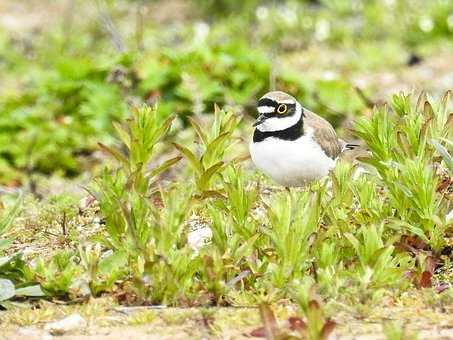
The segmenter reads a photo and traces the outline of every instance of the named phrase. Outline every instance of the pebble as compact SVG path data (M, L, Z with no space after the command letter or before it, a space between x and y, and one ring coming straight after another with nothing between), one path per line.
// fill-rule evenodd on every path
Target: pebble
M47 324L44 328L48 332L53 335L62 335L66 333L74 330L78 330L87 326L85 319L81 316L76 313L69 316L58 321L52 322Z

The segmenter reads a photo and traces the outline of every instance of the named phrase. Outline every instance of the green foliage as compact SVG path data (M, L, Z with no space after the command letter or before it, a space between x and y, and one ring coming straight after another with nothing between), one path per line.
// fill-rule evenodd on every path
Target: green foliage
M8 209L5 209L3 204L0 200L0 237L6 234L13 226L14 221L15 217L19 214L22 202L22 196L18 197L13 205L13 206ZM4 248L7 241L2 238L0 238L0 252Z
M197 190L202 194L204 193L209 194L208 190L212 188L211 184L213 180L224 168L224 164L223 160L228 149L232 147L235 143L233 137L233 133L239 122L238 118L234 113L230 112L226 113L215 106L214 121L213 125L208 133L203 131L207 131L194 118L190 119L190 123L198 135L201 148L199 156L188 148L180 144L174 143L174 145L188 161L194 172L194 178Z
M152 170L148 170L148 164L153 154L156 145L167 132L173 119L170 118L161 123L157 114L157 110L146 107L133 109L133 116L128 122L127 130L119 125L115 125L119 136L128 152L126 156L120 148L110 147L100 144L101 148L111 154L119 163L119 168L112 172L105 169L96 189L95 195L101 205L101 209L106 219L106 225L111 237L110 241L115 248L129 252L146 252L146 247L150 240L152 228L148 220L153 215L153 208L147 198L149 188L155 178L172 164L179 160L179 158L170 159Z
M371 119L357 122L357 132L368 144L371 154L367 161L380 176L374 176L372 171L355 177L356 166L339 163L332 175L332 188L328 189L326 183L315 183L305 190L275 193L269 198L263 199L239 165L234 161L224 166L229 146L234 143L233 131L237 124L235 116L216 109L210 134L192 118L191 123L199 138L200 154L196 155L189 147L175 144L188 161L194 175L194 181L160 190L154 187L152 176L146 176L145 164L151 161L155 144L169 128L170 120L160 124L156 110L139 109L128 123L128 129L116 127L124 144L130 152L123 154L120 150L105 147L117 160L120 167L114 171L105 171L99 185L98 196L110 236L103 243L128 254L128 262L138 300L171 303L190 301L224 303L239 298L234 289L257 291L263 289L276 298L292 294L290 288L300 282L315 286L329 297L347 291L356 292L348 298L362 304L380 297L385 289L408 286L403 275L414 268L415 262L407 253L397 251L395 245L403 236L413 234L427 241L434 250L442 249L443 229L428 229L427 236L419 230L419 222L428 218L434 209L446 209L437 198L427 199L427 194L436 195L437 175L428 169L436 157L436 148L426 141L448 139L445 114L432 115L427 126L415 112L409 119L405 110L413 110L408 97L401 96L394 99L393 108L399 115L392 115L383 109L377 109ZM212 241L193 253L188 245L185 224L191 211L207 217L212 233ZM415 204L410 204L395 196L402 184L415 194ZM321 332L324 322L312 321L314 334ZM147 198L157 189L160 202L158 206ZM387 165L399 162L406 168L404 173ZM444 98L438 112L445 112L448 99ZM411 144L400 143L402 131ZM414 177L421 168L416 159L423 164L420 178ZM426 191L414 190L421 182ZM209 180L201 184L205 173L209 173ZM432 107L423 103L425 112Z
M80 171L77 155L92 151L95 144L97 133L110 130L110 120L117 118L123 118L125 105L121 97L119 88L114 84L106 82L109 70L95 61L80 57L60 56L53 60L52 71L42 70L32 74L27 86L31 89L25 92L13 93L0 99L0 110L2 114L0 120L0 153L10 167L25 173L36 172L51 173L57 169L63 170L66 175L77 175Z
M306 191L301 194L295 195L288 194L278 196L268 204L267 215L270 222L264 232L270 239L271 247L275 252L277 260L270 266L269 271L273 277L272 284L279 288L283 288L294 279L301 279L312 264L308 260L310 257L309 253L311 244L320 226L320 202L324 189L319 187L317 192L313 193Z
M379 184L387 188L389 204L396 208L388 218L397 220L400 225L406 227L430 244L435 251L442 249L445 241L443 236L445 232L446 225L443 218L448 211L448 199L437 192L439 179L432 166L439 150L445 149L445 141L451 139L451 114L449 110L449 92L442 99L438 108L433 108L424 95L419 96L417 106L412 106L410 102L410 96L404 95L394 96L392 103L393 114L385 107L376 110L371 119L361 119L357 122L355 127L357 135L366 142L372 154L371 158L366 161L376 169L380 177ZM440 153L441 157L446 157L446 153Z
M170 118L163 122L159 121L158 109L144 107L133 110L133 118L128 120L127 129L116 125L118 133L128 152L124 155L119 148L109 148L101 144L118 162L119 168L113 172L106 169L96 185L95 194L100 204L101 210L106 219L106 225L109 237L103 241L111 246L115 251L126 254L127 266L135 284L134 290L139 302L149 301L156 302L171 302L180 294L185 295L192 287L192 277L195 266L190 254L190 250L184 240L183 224L189 211L191 196L191 190L182 186L158 192L163 206L160 210L150 199L150 195L155 189L153 183L156 177L179 159L178 156L148 171L148 164L152 157L156 145L167 133L173 119ZM91 263L87 258L84 263Z
M416 257L401 248L406 237L417 237L436 253L442 251L448 226L443 216L449 209L448 196L437 191L442 166L449 164L444 151L450 137L448 95L438 105L430 104L422 98L413 106L409 96L400 95L394 98L391 112L385 108L377 108L371 117L357 121L356 131L367 144L371 154L364 160L368 166L366 172L357 173L357 166L339 161L328 181L315 182L303 190L279 191L264 195L249 172L241 164L234 148L238 119L234 114L216 108L210 129L190 118L190 123L198 136L197 153L192 145L174 144L187 160L191 172L182 172L174 182L163 187L159 181L160 175L182 158L177 157L158 163L156 158L174 118L164 119L158 108L142 107L135 109L124 125L114 124L121 146L99 146L116 161L114 167L106 167L91 189L105 221L105 230L96 236L96 244L79 245L77 250L63 250L46 259L37 258L32 267L18 254L2 258L0 278L11 282L17 289L32 287L39 283L45 295L66 298L91 295L96 296L122 287L126 303L145 303L179 305L233 304L238 303L252 304L262 300L271 301L290 297L300 303L305 319L302 333L313 338L319 337L333 327L318 304L310 302L315 292L326 298L336 298L357 306L360 315L368 315L368 304L376 301L391 289L398 291L410 286L409 273L415 278L424 277L430 259L421 252ZM189 222L209 227L212 237L206 244L195 246L189 242Z
M39 257L32 271L35 280L40 283L43 290L48 296L66 297L70 292L70 288L76 277L82 275L82 269L76 262L75 254L71 251L62 251L56 253L49 261Z
M119 280L128 273L126 266L127 262L127 257L126 253L120 251L115 253L110 251L102 253L101 244L92 245L90 244L84 248L79 246L80 263L84 273L75 278L74 277L70 287L72 292L76 295L85 295L89 292L83 289L88 286L90 295L97 296L102 292L109 291L113 289L117 280Z

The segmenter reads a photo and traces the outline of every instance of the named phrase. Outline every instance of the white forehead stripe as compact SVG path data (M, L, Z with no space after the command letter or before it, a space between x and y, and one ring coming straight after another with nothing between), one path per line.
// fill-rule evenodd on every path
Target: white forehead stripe
M279 103L288 104L295 104L294 100L289 99L287 100L282 100L278 101Z
M258 112L261 114L270 113L275 111L275 108L272 106L261 106L257 107Z

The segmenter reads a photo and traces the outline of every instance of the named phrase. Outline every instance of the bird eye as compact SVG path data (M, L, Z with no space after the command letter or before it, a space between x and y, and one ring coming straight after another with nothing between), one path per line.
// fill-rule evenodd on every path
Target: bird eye
M287 111L287 106L284 104L280 104L277 109L277 113L282 114L286 113Z

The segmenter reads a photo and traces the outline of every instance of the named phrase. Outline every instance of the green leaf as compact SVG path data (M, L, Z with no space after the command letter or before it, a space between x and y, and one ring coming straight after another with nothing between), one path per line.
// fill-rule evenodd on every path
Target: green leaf
M175 116L170 116L170 117L166 119L166 121L160 126L156 132L157 139L156 142L166 135L172 124L175 118Z
M208 145L208 139L207 135L203 132L201 126L196 122L194 118L190 117L189 116L189 121L203 143L204 145Z
M98 146L104 151L108 153L114 157L116 159L124 165L122 166L126 166L128 165L128 161L124 155L119 151L113 148L107 146L102 143L98 143Z
M16 296L20 296L39 297L47 295L42 291L42 290L40 285L38 283L37 285L29 286L16 289Z
M5 257L0 257L0 267L1 267L9 262L13 259L13 256L3 256Z
M214 158L218 157L219 149L228 138L229 138L231 134L230 132L226 132L221 134L210 143L207 148L201 160L202 164L205 166L210 166L210 164L217 160Z
M172 166L174 164L181 160L182 158L181 156L177 156L166 161L159 166L156 167L148 173L147 174L146 176L151 178L156 176L162 173Z
M12 240L8 239L0 239L0 251L1 251L7 248L12 242Z
M11 227L15 217L16 217L19 212L22 201L22 196L20 196L16 201L13 206L13 207L8 210L5 214L5 216L0 217L0 235L7 232ZM0 248L1 250L1 245Z
M201 191L207 188L209 182L212 176L222 168L224 164L223 162L219 162L207 169L197 181L197 185Z
M0 279L0 301L8 300L14 296L15 296L15 290L14 285L10 280L4 279Z
M199 173L203 173L203 168L200 161L197 158L193 152L187 148L177 143L172 143L175 147L179 151L184 155L194 169Z
M99 263L99 271L106 274L111 273L111 272L124 266L127 264L127 253L124 251L117 251L106 257L102 259Z
M356 251L358 254L359 252L359 242L355 236L353 234L349 233L345 233L344 235L350 242Z
M437 141L436 140L432 140L431 143L433 144L437 151L442 157L446 165L450 171L451 172L453 172L453 158L450 154L446 148Z
M123 129L123 128L119 123L115 122L113 122L113 125L117 133L121 140L127 147L130 151L131 145L131 141L130 136L127 131Z

